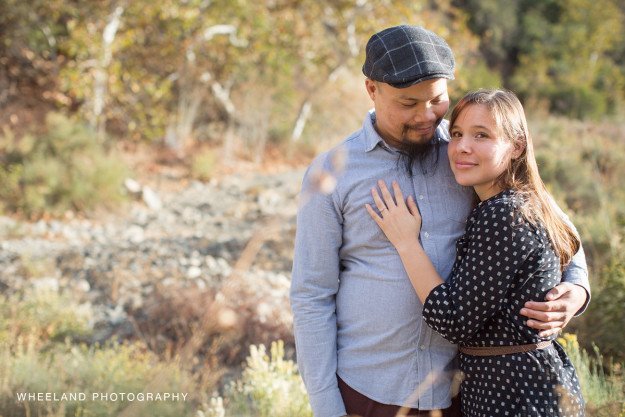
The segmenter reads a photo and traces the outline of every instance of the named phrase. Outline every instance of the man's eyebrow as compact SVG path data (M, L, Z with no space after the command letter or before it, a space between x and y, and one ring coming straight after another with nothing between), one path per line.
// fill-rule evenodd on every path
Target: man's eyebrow
M398 98L403 100L418 101L425 101L418 98L404 95L399 95ZM431 99L429 100L433 100L439 98L445 94L444 92L441 93L435 96Z

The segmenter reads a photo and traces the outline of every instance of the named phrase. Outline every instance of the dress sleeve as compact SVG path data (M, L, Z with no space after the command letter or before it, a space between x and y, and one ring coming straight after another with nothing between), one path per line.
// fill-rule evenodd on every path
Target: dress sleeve
M468 229L464 237L465 250L458 254L450 279L432 290L424 303L423 316L428 325L452 343L458 343L468 340L497 312L501 309L510 287L516 278L517 273L531 253L536 251L538 243L530 236L528 228L517 222L512 205L503 203L486 207L478 216L475 221Z

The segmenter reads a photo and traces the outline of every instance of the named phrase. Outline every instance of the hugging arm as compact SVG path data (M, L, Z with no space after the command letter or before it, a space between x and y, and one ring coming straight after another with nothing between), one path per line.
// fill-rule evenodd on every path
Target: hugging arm
M534 300L526 303L520 313L528 318L527 325L540 331L539 335L544 338L561 331L573 317L582 313L586 308L590 300L590 288L588 276L588 270L584 250L581 246L563 272L562 282L548 293L545 300ZM567 216L554 202L565 221L576 231L575 227Z
M399 186L393 183L396 203L384 184L379 182L382 198L373 189L372 194L380 215L367 205L369 213L396 248L417 295L424 304L423 316L427 324L452 343L458 343L470 338L497 312L502 309L506 293L514 281L516 272L532 251L514 251L513 243L519 244L520 235L511 228L512 219L509 206L496 205L475 221L475 227L481 235L471 237L466 255L454 269L454 275L445 283L438 274L417 239L421 221L416 204L410 198L405 205ZM489 257L477 255L482 250L479 246L488 241L493 242L491 247L484 247ZM504 226L499 230L488 226L488 222L496 222Z

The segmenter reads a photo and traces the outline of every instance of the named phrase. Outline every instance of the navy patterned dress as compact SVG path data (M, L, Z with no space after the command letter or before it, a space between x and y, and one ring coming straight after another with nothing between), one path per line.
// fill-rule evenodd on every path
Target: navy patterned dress
M485 347L530 344L542 341L537 332L525 324L526 319L519 312L527 300L543 300L548 291L561 281L559 259L552 247L544 229L534 227L520 215L519 207L521 200L512 190L506 190L478 204L468 219L465 234L457 241L457 257L449 280L433 289L424 303L423 316L428 325L450 341L462 346ZM465 375L461 386L462 412L464 417L524 416L584 416L584 405L578 380L574 368L560 345L554 340L550 347L525 353L491 356L474 356L460 353L461 369Z

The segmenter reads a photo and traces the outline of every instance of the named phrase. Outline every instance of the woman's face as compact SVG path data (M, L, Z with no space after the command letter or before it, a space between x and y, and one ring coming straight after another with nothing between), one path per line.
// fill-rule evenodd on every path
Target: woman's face
M464 186L472 186L482 201L491 197L502 191L495 181L507 168L512 158L517 156L511 141L503 137L491 113L486 106L478 104L470 104L459 114L450 130L451 136L448 152L451 168L458 183Z

